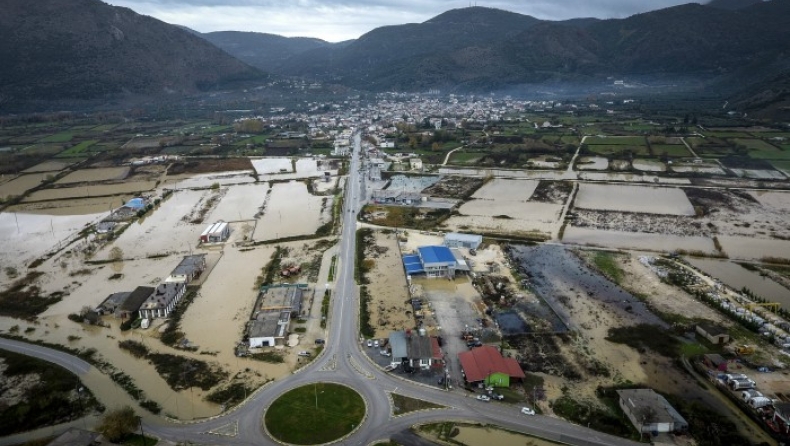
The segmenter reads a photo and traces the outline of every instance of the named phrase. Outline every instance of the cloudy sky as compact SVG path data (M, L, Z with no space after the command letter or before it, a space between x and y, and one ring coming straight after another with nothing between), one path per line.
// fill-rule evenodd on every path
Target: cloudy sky
M334 42L355 38L377 27L397 24L423 22L447 10L475 5L497 8L529 15L542 19L559 20L580 17L619 18L642 12L695 1L691 0L490 0L473 2L456 0L204 0L103 0L109 4L128 7L141 14L152 16L169 23L184 25L200 32L228 30L264 32L292 37L296 36L315 37ZM695 0L702 3L707 0Z

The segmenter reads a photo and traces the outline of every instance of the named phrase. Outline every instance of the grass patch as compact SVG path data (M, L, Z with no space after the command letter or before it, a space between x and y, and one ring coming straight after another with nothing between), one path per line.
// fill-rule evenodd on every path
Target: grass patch
M250 355L250 358L259 361L276 364L284 362L284 357L276 352L264 352L262 353L255 353Z
M617 254L606 251L596 251L592 259L593 266L601 273L616 284L621 284L624 278L625 274L618 264L616 258Z
M57 365L31 357L3 350L0 350L0 358L7 368L1 374L4 383L13 384L17 378L22 378L29 375L37 376L39 382L33 386L19 387L15 390L23 393L23 397L15 404L10 406L4 405L0 406L0 436L4 436L70 421L93 412L104 410L88 389L84 387L78 377ZM76 391L81 388L81 393Z
M287 392L274 401L266 412L264 419L267 430L276 439L282 442L304 445L328 443L341 438L351 432L362 421L365 411L364 401L358 393L351 389L342 385L327 383L318 383L297 388Z
M60 301L62 297L62 293L52 293L48 296L41 296L39 287L34 282L45 273L37 271L30 271L23 277L12 283L10 287L0 293L0 315L5 316L23 319L30 319L43 312L50 306Z
M658 326L650 324L640 324L630 327L614 327L609 329L606 339L611 342L628 345L641 353L650 350L667 357L672 358L677 357L681 350L681 342L664 329Z
M217 389L206 396L206 400L213 403L225 405L227 407L234 406L243 401L246 397L252 393L255 389L246 385L246 383L240 382L236 382L222 389Z
M408 397L393 393L392 397L394 408L394 414L399 415L415 411L431 409L444 408L444 406L418 399Z
M566 395L559 398L552 403L552 408L555 414L570 421L583 426L594 426L595 430L617 436L628 438L638 439L639 435L624 416L618 416L605 409L589 404L577 401Z
M215 386L228 377L228 373L218 367L199 360L169 354L155 353L147 354L147 358L154 365L157 371L165 380L172 389L177 391L193 387L197 387L203 390L208 390Z

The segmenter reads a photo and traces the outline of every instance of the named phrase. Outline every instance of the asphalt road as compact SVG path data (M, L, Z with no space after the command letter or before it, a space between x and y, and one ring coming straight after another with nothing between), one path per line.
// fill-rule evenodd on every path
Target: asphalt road
M484 422L498 425L515 431L532 434L574 445L607 446L634 445L638 443L600 433L559 419L542 416L526 416L520 413L520 407L491 402L487 403L478 401L464 390L458 389L449 392L421 385L386 373L370 362L362 351L358 327L358 290L354 280L356 216L364 199L359 177L360 137L357 133L348 177L343 213L344 219L338 258L338 271L329 318L327 342L324 351L311 363L292 375L271 382L255 393L243 404L224 415L197 422L180 423L149 415L143 420L146 434L181 443L237 445L278 445L266 433L262 421L266 408L280 395L293 388L318 382L334 382L352 387L362 395L367 405L366 419L342 442L348 445L364 445L393 436L407 440L412 437L405 433L413 424L450 420ZM0 347L37 357L60 365L78 374L85 374L91 366L70 355L41 347L0 339ZM388 392L393 392L441 404L447 408L393 416Z

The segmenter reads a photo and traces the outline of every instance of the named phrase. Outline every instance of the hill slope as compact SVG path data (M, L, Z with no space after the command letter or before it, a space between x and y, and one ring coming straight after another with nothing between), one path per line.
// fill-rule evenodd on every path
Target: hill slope
M126 93L141 94L160 94L164 92L193 92L231 81L263 77L262 73L237 60L204 40L180 28L123 8L106 5L98 0L35 0L5 0L0 18L0 70L0 103L39 99L45 100L94 99Z
M330 47L334 44L318 39L298 37L292 38L271 34L251 32L221 31L202 34L200 36L242 61L252 66L271 72L277 72L285 61L297 55L313 49Z

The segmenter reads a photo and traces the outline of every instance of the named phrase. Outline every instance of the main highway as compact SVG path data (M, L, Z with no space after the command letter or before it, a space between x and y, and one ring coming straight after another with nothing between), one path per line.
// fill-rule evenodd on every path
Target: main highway
M249 397L244 403L222 415L197 422L182 423L151 416L144 417L143 426L146 434L179 443L238 445L278 445L266 432L262 421L266 410L275 399L290 389L319 382L331 382L347 385L361 394L366 403L366 418L342 442L347 445L365 445L401 434L414 424L443 421L466 421L499 425L510 430L526 433L567 444L589 446L624 446L638 443L601 433L554 417L523 415L519 407L493 402L480 402L464 390L445 390L416 383L385 372L368 360L363 351L359 336L358 320L359 308L358 289L354 279L356 216L366 196L360 185L361 139L357 133L349 166L343 210L343 222L338 256L337 275L327 328L328 332L325 349L313 362L290 375L269 383ZM14 344L15 350L58 364L78 374L85 374L86 364L68 355L39 346ZM394 415L389 396L391 392L440 404L446 408ZM0 339L0 348L11 348L9 341Z

